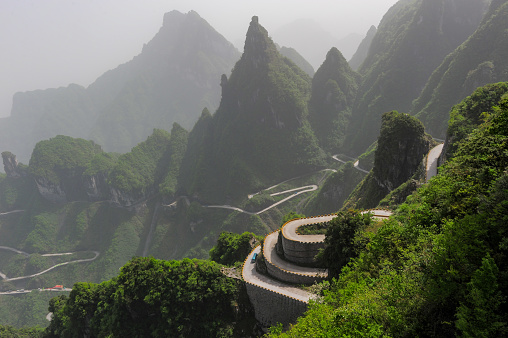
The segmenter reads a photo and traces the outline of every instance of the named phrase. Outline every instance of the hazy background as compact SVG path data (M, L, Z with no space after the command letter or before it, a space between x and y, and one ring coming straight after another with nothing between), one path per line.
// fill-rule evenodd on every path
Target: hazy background
M365 35L371 25L377 26L383 15L397 0L191 0L0 0L0 117L9 116L14 92L66 86L70 83L77 83L86 87L106 71L128 61L141 52L142 46L154 36L161 26L164 13L173 10L184 12L194 10L237 47L241 52L245 34L252 16L257 15L262 25L266 28L277 43L297 49L316 69L324 59L325 51L304 52L290 33L294 31L300 36L299 27L305 27L304 31L314 34L323 33L320 38L330 42L350 40L354 43ZM350 53L343 52L349 60Z

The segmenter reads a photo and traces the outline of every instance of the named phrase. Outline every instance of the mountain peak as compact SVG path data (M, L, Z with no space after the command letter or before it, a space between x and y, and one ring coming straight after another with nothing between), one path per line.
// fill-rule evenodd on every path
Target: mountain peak
M269 37L266 29L259 24L259 20L257 16L253 16L246 35L244 50L244 57L252 60L255 68L256 68L261 64L266 64L278 54L277 49L271 38Z
M340 64L347 63L347 62L340 51L335 47L332 47L327 54L325 62L330 62L334 64Z

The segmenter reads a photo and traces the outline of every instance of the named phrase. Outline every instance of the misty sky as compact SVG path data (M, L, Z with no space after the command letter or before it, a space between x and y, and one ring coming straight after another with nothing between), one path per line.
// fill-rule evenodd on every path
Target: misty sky
M76 83L86 87L104 72L130 60L141 51L142 46L154 36L161 26L164 13L173 10L184 12L195 10L218 31L241 50L248 25L253 14L259 16L260 22L270 33L299 19L312 19L333 36L339 39L351 33L365 34L371 25L377 26L383 15L398 0L109 0L0 0L0 117L10 115L13 94L18 91L52 88Z

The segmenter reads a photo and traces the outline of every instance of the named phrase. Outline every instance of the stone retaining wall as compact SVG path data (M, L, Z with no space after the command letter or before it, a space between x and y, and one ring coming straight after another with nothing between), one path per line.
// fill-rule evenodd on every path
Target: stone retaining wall
M326 277L326 272L318 276L314 276L301 274L285 270L275 265L266 259L265 260L268 274L276 279L287 283L296 284L303 284L310 285L315 282L319 282L323 281Z
M254 308L256 320L266 327L272 326L281 323L286 327L291 323L295 323L298 317L302 316L308 307L307 303L301 301L272 291L247 282L246 285L248 296Z
M284 258L291 262L299 264L305 264L309 265L314 263L314 257L318 254L319 250L325 248L324 242L302 242L289 239L282 235L282 243L284 254Z

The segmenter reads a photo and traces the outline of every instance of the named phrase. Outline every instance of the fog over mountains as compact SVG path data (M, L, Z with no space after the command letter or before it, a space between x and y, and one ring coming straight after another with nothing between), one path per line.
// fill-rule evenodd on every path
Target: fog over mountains
M172 10L178 10L183 13L195 10L241 51L243 47L244 33L253 14L260 16L270 32L274 33L277 29L300 19L314 20L330 35L339 40L352 33L363 36L372 24L377 26L382 16L396 0L364 0L357 4L339 1L321 0L313 2L303 1L294 1L289 8L285 1L272 1L264 0L248 3L229 0L219 0L212 3L196 0L151 0L147 2L112 0L98 2L54 0L41 2L29 1L5 0L0 2L0 40L2 44L2 53L0 57L0 70L2 77L0 84L0 117L7 116L11 113L12 97L16 92L65 86L75 83L86 87L103 73L129 60L140 52L143 44L150 40L159 29L163 14ZM286 41L276 40L279 44L295 48ZM325 49L318 64L313 65L316 69L327 54ZM315 48L309 46L310 52Z

